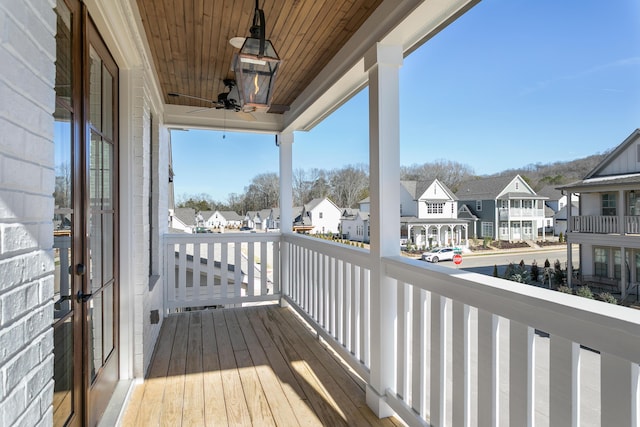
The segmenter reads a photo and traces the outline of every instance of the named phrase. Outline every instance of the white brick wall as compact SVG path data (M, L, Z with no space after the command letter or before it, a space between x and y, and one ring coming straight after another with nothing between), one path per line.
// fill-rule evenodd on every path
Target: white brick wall
M51 327L53 316L53 223L53 135L55 32L54 0L0 0L0 133L0 426L52 425L53 367L53 335Z

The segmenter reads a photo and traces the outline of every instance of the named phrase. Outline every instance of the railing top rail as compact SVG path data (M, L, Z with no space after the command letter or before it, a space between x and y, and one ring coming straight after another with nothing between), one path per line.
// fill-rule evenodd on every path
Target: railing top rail
M556 334L594 349L604 351L635 362L640 361L640 311L519 283L474 273L435 265L430 265L398 256L383 259L387 274L395 279L449 298L552 334Z
M369 250L344 245L344 244L299 234L282 234L282 241L294 244L319 252L323 252L336 258L371 269L371 259Z
M277 232L263 232L255 233L233 232L225 233L195 233L191 234L187 233L168 233L163 236L165 243L215 243L220 242L224 243L245 242L252 242L279 241L281 237L281 233Z

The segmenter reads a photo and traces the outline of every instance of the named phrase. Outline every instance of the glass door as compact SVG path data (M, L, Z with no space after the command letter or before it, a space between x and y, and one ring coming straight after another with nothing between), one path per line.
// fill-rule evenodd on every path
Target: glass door
M78 425L83 424L82 335L82 324L81 305L76 302L75 295L82 286L82 276L77 273L76 268L82 261L82 214L81 191L78 191L81 165L79 144L80 94L79 79L75 78L80 69L78 58L82 41L77 37L80 31L80 16L79 3L58 0L55 9L57 14L56 45L56 77L55 82L56 108L54 112L54 171L55 175L54 198L53 236L54 274L54 293L55 297L53 326L54 336L54 367L53 426Z
M118 68L92 23L88 24L88 56L86 66L88 74L88 104L85 108L89 115L86 124L87 140L85 146L88 150L86 160L88 168L85 181L86 207L85 226L87 230L87 279L84 283L82 299L84 304L86 327L86 359L85 363L88 385L89 424L94 425L103 412L116 385L118 374L117 334L118 326L118 303L117 250L118 246L117 227L117 117Z
M79 0L57 0L56 59L56 102L54 134L55 159L54 224L55 297L53 327L54 331L54 371L53 426L97 425L115 388L118 376L118 268L117 117L118 69Z

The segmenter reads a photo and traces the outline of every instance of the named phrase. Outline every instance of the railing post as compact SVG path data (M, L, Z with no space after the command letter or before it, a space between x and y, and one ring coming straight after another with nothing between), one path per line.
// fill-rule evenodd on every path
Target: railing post
M370 382L367 387L366 398L368 405L380 418L390 416L393 412L386 402L387 389L394 390L396 367L395 353L396 341L394 327L396 319L396 304L397 294L395 281L386 275L382 258L400 254L400 239L399 226L400 220L398 183L400 179L399 151L399 68L403 62L402 46L376 43L364 56L365 67L369 75L369 119L370 153L371 241L370 254L372 258L370 304L371 327L370 336L371 353L370 372Z
M285 132L277 135L277 144L279 148L279 168L280 198L279 202L280 208L280 228L282 237L292 233L293 219L292 215L293 207L293 203L292 188L293 184L292 177L293 173L292 168L292 146L294 139L293 132ZM290 271L289 243L282 239L280 240L280 269L281 291L280 306L287 306L285 296L289 297L291 280Z

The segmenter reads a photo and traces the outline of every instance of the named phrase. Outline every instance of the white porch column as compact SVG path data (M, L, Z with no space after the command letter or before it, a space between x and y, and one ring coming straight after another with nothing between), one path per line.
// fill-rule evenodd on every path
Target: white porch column
M280 230L283 235L293 233L293 225L292 208L293 204L292 183L293 168L292 165L292 145L294 140L293 131L276 135L279 148L279 168L280 198L279 202L280 210ZM289 248L288 243L282 241L280 249L280 267L281 295L289 295L290 284L289 267ZM287 306L285 301L282 297L280 301L281 306Z
M626 235L625 217L626 209L626 203L625 194L624 190L619 190L618 195L619 203L617 204L618 208L618 234L622 235Z
M366 54L364 60L369 76L369 101L371 236L370 255L372 259L370 302L371 312L371 324L370 343L371 347L370 380L366 392L367 405L380 417L386 417L393 414L384 397L387 389L395 389L395 374L396 370L394 326L396 322L396 283L386 276L381 262L383 257L400 255L399 238L400 221L398 184L400 180L399 141L399 68L403 60L402 47L398 45L385 45L377 43Z

